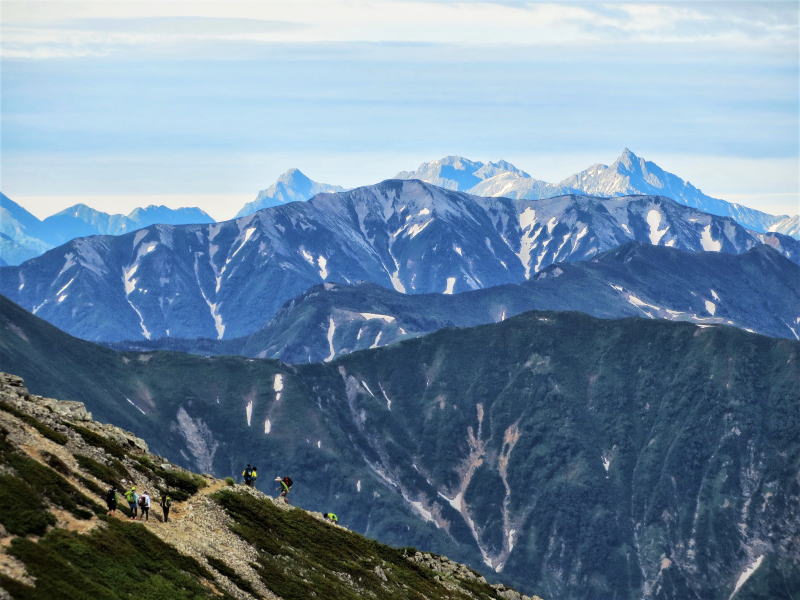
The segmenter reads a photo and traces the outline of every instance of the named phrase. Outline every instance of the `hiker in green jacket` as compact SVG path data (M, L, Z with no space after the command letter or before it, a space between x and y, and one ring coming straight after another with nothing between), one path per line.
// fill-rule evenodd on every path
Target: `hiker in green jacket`
M328 513L324 513L323 517L324 516L325 520L338 524L338 517L335 513L329 512Z
M159 503L162 509L164 522L169 522L168 516L172 502L171 496L165 493L162 493Z
M289 503L287 497L291 489L293 482L291 478L287 476L281 477L279 476L275 478L275 481L280 483L279 494L278 498L283 498L284 502Z
M138 495L136 492L136 486L132 486L124 495L129 505L130 512L131 514L129 518L136 519L137 515L137 509Z
M117 494L115 486L112 485L107 492L105 498L108 510L107 513L109 515L114 515L117 508Z

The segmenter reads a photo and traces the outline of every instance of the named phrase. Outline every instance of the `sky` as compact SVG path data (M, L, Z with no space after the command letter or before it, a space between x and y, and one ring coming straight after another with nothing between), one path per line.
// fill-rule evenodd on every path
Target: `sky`
M315 180L349 187L374 183L442 156L456 154L479 160L508 160L537 178L556 182L598 161L609 165L625 147L686 179L709 194L777 214L800 213L798 2L571 2L358 0L215 2L105 0L101 2L2 1L0 59L0 189L40 218L80 201L108 212L127 212L139 204L198 205L217 219L229 218L284 171L295 166Z

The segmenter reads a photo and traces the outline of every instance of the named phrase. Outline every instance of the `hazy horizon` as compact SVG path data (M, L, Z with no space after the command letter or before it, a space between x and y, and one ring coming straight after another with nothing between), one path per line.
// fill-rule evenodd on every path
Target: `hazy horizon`
M38 216L45 216L80 201L108 212L125 212L140 204L198 205L216 218L228 218L287 169L296 166L314 180L349 187L373 183L447 154L458 154L477 160L508 160L538 179L556 182L596 162L611 163L625 146L712 195L776 214L800 212L798 16L797 2L706 2L528 3L511 0L476 2L387 0L359 4L341 0L252 3L24 2L2 1L2 112L0 189Z

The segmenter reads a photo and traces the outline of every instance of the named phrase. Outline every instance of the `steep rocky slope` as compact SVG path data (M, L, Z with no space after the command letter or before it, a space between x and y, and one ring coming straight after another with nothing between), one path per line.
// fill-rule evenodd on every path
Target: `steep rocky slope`
M238 354L255 357L276 358L289 363L321 362L358 350L378 347L452 326L462 327L500 321L528 310L575 310L606 319L631 316L688 321L709 325L730 325L765 335L800 340L800 267L763 244L741 255L706 252L696 253L632 242L582 262L553 264L529 281L451 295L433 294L407 295L372 284L345 285L329 283L316 286L286 304L264 328L245 338L226 340L166 338L108 344L117 350L173 350L204 354Z
M206 358L166 352L118 353L70 337L6 302L0 320L0 368L23 374L35 392L85 401L93 412L146 438L158 452L200 470L227 475L252 460L264 471L295 475L297 501L312 510L335 510L355 530L396 545L412 544L449 555L526 592L567 599L623 598L638 599L728 598L749 568L757 564L754 576L797 586L800 569L800 481L800 424L799 417L800 343L755 335L731 328L637 319L602 320L575 313L526 313L493 325L445 331L382 348L354 353L329 363L290 367L275 361L227 357Z
M312 598L373 599L531 600L502 585L490 586L481 575L447 559L408 548L399 550L387 547L324 521L320 515L294 508L251 489L182 470L150 452L144 441L114 426L96 423L82 404L31 396L20 378L0 372L0 597L22 599L206 598L296 600ZM167 491L177 500L166 523L155 504L147 521L130 521L126 507L113 517L107 517L102 498L110 485L123 489L132 484L157 496Z

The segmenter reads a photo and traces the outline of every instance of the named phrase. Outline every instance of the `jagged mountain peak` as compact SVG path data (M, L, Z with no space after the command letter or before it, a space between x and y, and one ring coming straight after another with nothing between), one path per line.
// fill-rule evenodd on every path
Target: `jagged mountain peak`
M290 168L279 176L275 182L267 188L258 192L255 200L245 204L237 214L237 218L247 216L263 209L291 202L307 200L318 194L345 191L343 187L336 185L317 182L311 179L297 168Z
M469 191L480 183L496 176L507 173L521 179L529 179L530 175L505 160L494 162L487 162L475 161L461 156L451 155L434 161L421 163L415 171L402 171L396 175L395 179L420 179L444 188L459 191Z
M39 219L5 194L0 191L0 214L5 213L4 218L0 220L0 230L5 231L10 228L11 223L6 221L12 219L22 228L31 232L35 230L41 223Z
M619 163L628 166L632 165L634 162L638 162L643 160L627 147L625 147L618 158L616 159L615 163Z
M309 184L312 180L299 169L295 167L288 169L277 178L277 182L289 184L292 183L296 184L299 183Z

